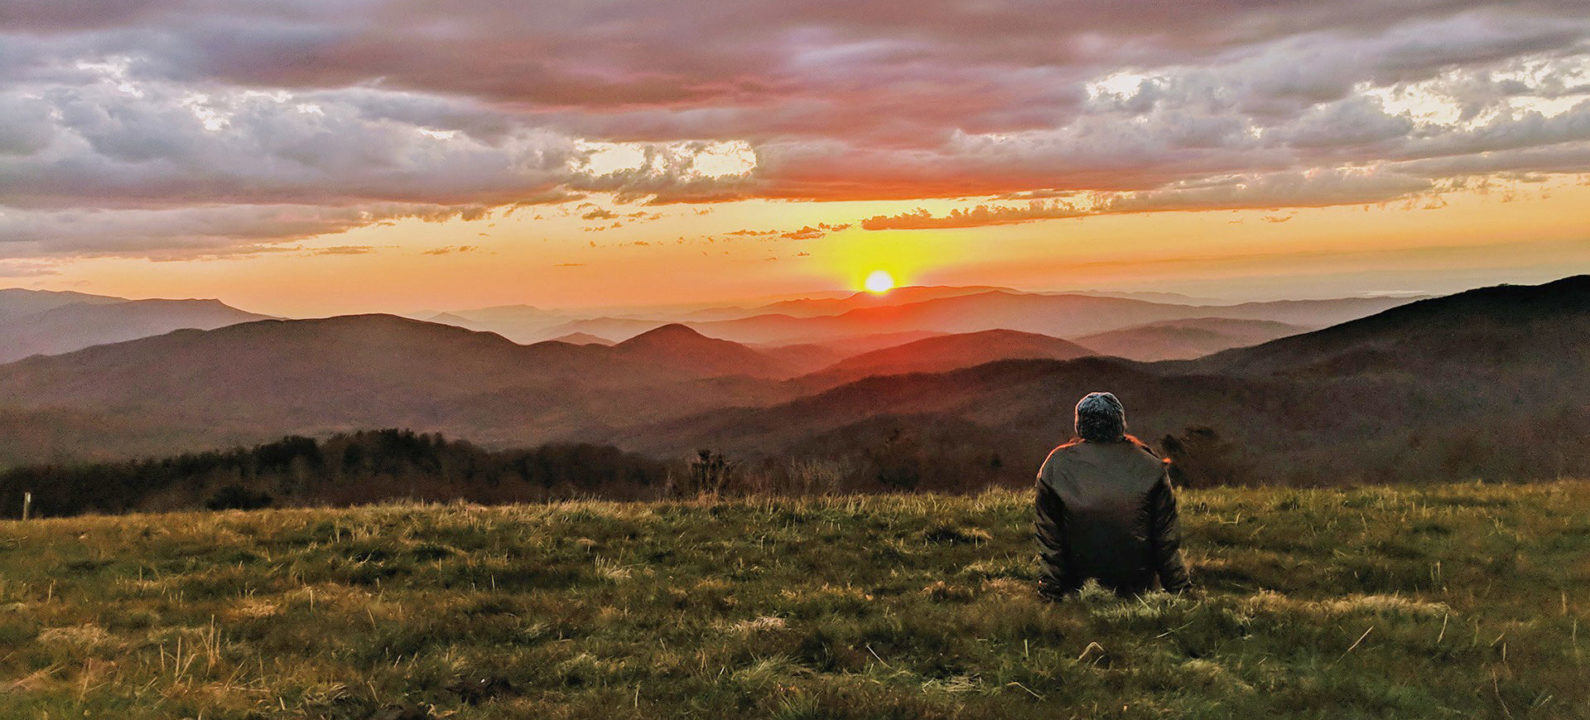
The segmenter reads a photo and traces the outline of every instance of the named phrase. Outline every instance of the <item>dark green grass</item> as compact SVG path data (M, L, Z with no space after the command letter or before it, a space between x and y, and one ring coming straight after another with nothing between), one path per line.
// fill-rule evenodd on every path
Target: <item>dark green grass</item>
M406 704L449 718L614 718L1499 717L1590 717L1590 627L1590 483L1314 491L1231 489L1186 492L1181 499L1198 594L1121 600L1093 590L1060 605L1041 602L1032 591L1034 559L1027 494L996 492L976 497L892 496L625 504L590 502L508 507L388 505L361 509L172 514L0 523L0 716L11 718L364 718Z

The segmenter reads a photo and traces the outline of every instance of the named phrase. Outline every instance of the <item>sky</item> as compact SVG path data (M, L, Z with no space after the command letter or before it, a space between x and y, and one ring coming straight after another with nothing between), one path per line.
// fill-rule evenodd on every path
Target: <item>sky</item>
M1590 11L1581 0L1364 0L1152 2L835 2L656 0L497 1L295 0L208 3L196 0L0 0L0 286L143 297L215 297L253 311L296 316L518 304L583 307L726 301L859 289L869 272L887 270L901 283L1178 292L1229 299L1452 291L1499 282L1539 282L1590 270Z

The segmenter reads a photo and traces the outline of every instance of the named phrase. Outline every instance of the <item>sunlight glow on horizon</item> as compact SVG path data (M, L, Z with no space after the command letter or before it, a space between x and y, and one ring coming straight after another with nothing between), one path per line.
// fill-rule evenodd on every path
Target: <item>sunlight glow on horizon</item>
M876 270L867 276L865 283L865 288L868 292L879 295L885 294L895 286L895 282L891 275L886 271L882 270Z
M1445 193L1439 211L1408 203L1272 211L1250 210L1136 213L946 230L865 230L854 226L813 239L779 237L766 231L847 222L888 211L888 202L807 205L746 201L718 204L705 214L691 206L658 207L662 217L603 232L586 232L577 201L470 220L403 220L315 238L268 251L162 261L110 256L53 259L32 265L0 259L0 276L9 267L25 273L0 285L137 298L215 298L253 312L298 318L369 312L436 311L513 304L563 308L745 302L813 292L857 292L871 272L886 267L896 285L991 285L1038 291L1086 289L1167 291L1236 301L1349 295L1373 289L1451 291L1500 282L1538 282L1590 269L1590 244L1584 243L1582 209L1590 199L1590 178ZM950 200L913 203L941 216L958 206ZM763 235L731 234L735 228L759 229ZM1518 217L1531 219L1527 234L1518 227ZM1197 248L1187 248L1184 238L1200 238Z

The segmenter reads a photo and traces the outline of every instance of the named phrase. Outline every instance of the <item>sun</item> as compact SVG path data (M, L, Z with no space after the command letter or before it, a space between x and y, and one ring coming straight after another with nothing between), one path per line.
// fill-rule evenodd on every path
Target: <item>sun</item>
M869 274L866 279L864 285L867 291L877 294L882 294L887 292L895 286L894 280L888 272L881 270L876 270Z

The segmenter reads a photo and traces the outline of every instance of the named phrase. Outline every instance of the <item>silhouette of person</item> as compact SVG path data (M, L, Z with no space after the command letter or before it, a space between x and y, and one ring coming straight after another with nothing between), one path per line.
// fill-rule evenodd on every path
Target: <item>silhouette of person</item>
M1075 410L1076 439L1052 450L1038 472L1036 486L1036 534L1041 553L1039 591L1045 598L1058 599L1080 588L1089 577L1122 596L1141 593L1159 587L1171 592L1185 591L1191 586L1180 550L1181 535L1175 497L1169 481L1167 464L1136 438L1126 433L1124 406L1111 392L1093 392L1080 399Z

